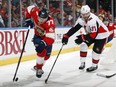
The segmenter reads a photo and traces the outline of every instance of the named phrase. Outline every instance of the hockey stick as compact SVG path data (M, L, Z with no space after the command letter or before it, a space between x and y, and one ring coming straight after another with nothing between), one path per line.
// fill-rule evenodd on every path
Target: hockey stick
M45 81L46 84L52 71L55 65L60 53L62 49L64 44L62 44L62 45L56 58L54 64L53 64L51 69Z
M98 72L97 76L105 77L106 78L110 78L116 75L116 73L110 75L100 74Z
M25 40L23 46L20 56L18 62L15 73L13 78L13 82L16 81L18 81L18 77L16 77L17 73L20 63L23 53L23 51L24 51L27 40L29 33L30 29L30 25L28 28L28 29Z

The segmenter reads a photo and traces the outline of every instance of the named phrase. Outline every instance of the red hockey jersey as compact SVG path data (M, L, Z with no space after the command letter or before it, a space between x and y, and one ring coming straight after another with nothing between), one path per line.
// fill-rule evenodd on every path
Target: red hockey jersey
M110 32L110 36L109 37L113 38L114 36L114 32L115 26L114 28L114 23L109 23L108 25L108 29Z
M39 8L33 5L28 7L27 6L26 13L25 14L27 19L31 18L33 20L34 24L34 33L38 36L42 38L47 44L48 45L49 45L53 44L55 37L55 27L56 27L54 19L49 15L49 17L47 21L45 23L41 24L39 22L39 17L38 17L40 10Z

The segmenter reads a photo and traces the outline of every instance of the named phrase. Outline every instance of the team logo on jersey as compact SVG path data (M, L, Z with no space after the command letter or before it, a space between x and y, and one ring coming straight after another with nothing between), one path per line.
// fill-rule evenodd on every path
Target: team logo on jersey
M41 29L40 27L36 27L36 29L38 32L40 36L44 36L45 34L45 30Z
M38 25L40 24L36 24L34 21L35 27L40 36L44 36L45 34L45 30L40 26ZM38 21L38 23L39 23L39 22Z

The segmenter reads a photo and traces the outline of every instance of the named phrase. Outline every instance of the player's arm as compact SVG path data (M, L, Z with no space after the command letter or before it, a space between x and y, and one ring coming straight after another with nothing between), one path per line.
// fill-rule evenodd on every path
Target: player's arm
M79 23L77 24L73 27L65 34L63 35L62 42L63 44L67 44L68 42L68 38L74 34L76 32L83 26L79 24Z
M25 13L25 22L24 26L26 27L30 26L32 28L34 24L31 19L31 12L34 7L35 9L35 6L33 5L28 7L27 6Z
M79 30L82 26L78 23L78 24L70 29L66 34L68 37L72 36L73 34Z
M77 40L76 38L75 43L80 44L83 42L86 42L87 43L92 40L96 38L98 31L98 26L99 28L98 22L94 22L96 23L91 24L90 29L91 32L85 35L84 34L77 36Z

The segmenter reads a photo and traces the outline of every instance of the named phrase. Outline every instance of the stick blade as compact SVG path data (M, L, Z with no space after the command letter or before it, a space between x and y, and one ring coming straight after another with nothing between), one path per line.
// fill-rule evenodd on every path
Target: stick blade
M15 79L13 77L13 83Z
M97 73L97 76L105 77L106 78L110 78L116 75L116 71L104 71L106 72L101 72Z
M47 84L47 78L45 81L45 84Z

